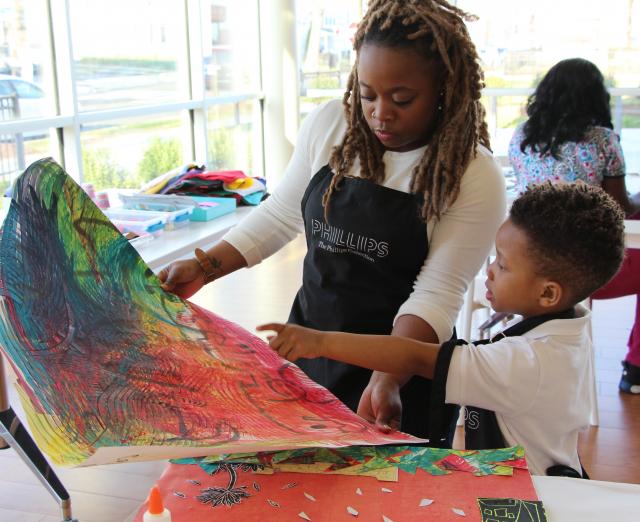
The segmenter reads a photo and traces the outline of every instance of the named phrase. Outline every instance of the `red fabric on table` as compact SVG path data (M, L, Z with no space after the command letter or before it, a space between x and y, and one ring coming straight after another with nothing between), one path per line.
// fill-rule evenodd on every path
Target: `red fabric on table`
M239 179L248 177L243 171L234 170L230 171L204 171L206 172L191 171L182 176L182 180L197 178L212 181L221 181L225 183L230 183Z
M467 472L453 472L448 475L435 476L418 469L415 475L399 470L399 482L383 482L371 477L356 476L289 473L276 473L272 475L263 475L237 470L236 488L243 486L251 496L232 506L203 504L195 498L207 487L227 487L230 475L225 471L210 476L199 465L184 465L170 464L157 482L166 506L171 512L173 522L198 522L211 520L240 521L302 521L299 513L304 512L310 520L326 522L352 520L381 521L383 515L394 522L421 520L481 522L477 498L481 497L538 500L529 471L515 468L513 477L497 476L477 477ZM146 509L146 503L140 509L134 521L140 522ZM427 498L435 501L429 506L419 507L421 500ZM359 512L357 519L347 513L347 505ZM462 517L453 512L452 508L462 509L467 516ZM273 507L267 499L278 503L280 507ZM307 498L304 493L314 496L315 502ZM359 487L363 495L355 493ZM295 482L295 487L285 487ZM385 493L382 488L392 490ZM259 491L253 486L259 484ZM175 492L187 497L177 496Z

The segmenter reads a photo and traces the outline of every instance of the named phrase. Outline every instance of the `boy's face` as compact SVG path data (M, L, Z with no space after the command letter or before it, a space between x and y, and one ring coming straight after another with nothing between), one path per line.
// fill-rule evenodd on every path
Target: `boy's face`
M536 274L534 261L528 250L528 239L525 233L517 227L508 218L498 230L496 238L496 257L487 270L487 279L485 283L487 290L486 297L495 311L515 313L527 317L547 312L542 305L547 279Z
M437 119L437 110L440 88L440 68L435 60L429 60L410 48L392 48L369 44L364 44L359 51L357 67L362 111L369 127L387 150L402 152L412 150L427 143Z

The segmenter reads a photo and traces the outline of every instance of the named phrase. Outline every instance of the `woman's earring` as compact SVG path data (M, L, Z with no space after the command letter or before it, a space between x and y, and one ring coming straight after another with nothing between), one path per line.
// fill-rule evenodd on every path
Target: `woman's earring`
M442 112L443 108L444 95L444 91L441 91L439 94L438 103L437 108L438 112Z

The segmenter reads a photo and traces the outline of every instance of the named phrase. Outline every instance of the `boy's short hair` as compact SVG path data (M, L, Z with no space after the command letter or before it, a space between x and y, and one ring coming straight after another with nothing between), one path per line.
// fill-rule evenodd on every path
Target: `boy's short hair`
M529 248L538 268L537 273L555 280L565 288L574 304L580 302L609 281L619 269L624 257L624 214L615 200L600 188L584 184L562 184L554 185L549 182L529 187L512 205L510 215L511 222L525 233L530 243Z

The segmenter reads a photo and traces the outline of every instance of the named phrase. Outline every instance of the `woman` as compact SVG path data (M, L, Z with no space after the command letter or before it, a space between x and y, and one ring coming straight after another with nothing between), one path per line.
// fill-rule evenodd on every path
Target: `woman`
M187 298L205 283L242 267L256 265L305 230L308 250L304 262L302 286L293 304L289 321L316 329L405 336L429 342L441 342L449 338L467 286L486 259L496 231L506 212L503 175L488 150L489 142L480 95L483 84L476 51L464 25L465 13L441 0L427 0L420 3L401 0L373 0L354 37L357 58L341 105L336 99L321 106L305 119L283 181L270 198L206 253L196 252L199 258L175 263L159 274L167 289ZM430 381L413 379L404 387L401 406L400 389L411 377L384 374L324 359L302 362L299 367L358 413L384 428L398 425L403 405L402 430L420 436L427 436L428 414L424 405L429 392Z
M628 219L638 219L640 210L640 193L631 196L626 191L624 158L619 138L613 130L609 103L610 96L604 84L603 75L593 63L578 57L561 61L552 67L544 77L527 103L528 120L516 129L509 145L509 157L521 192L529 185L544 182L583 182L601 187L619 203ZM622 268L612 281L592 295L594 299L603 299L637 294L635 322L630 335L619 388L623 392L640 393L640 250L628 249Z

